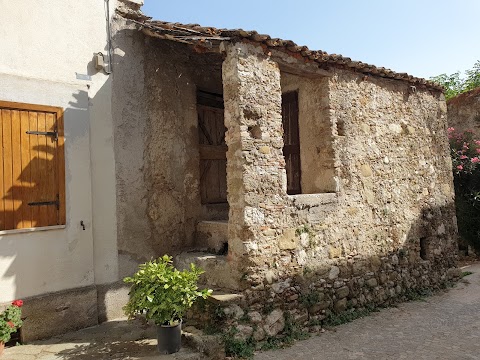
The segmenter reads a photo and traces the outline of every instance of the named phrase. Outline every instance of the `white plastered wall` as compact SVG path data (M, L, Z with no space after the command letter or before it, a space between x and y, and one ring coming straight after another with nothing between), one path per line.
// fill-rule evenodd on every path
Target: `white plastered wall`
M48 1L28 0L16 1L0 0L0 76L0 100L62 107L64 111L65 137L66 199L67 225L62 229L4 234L0 235L0 303L17 298L91 285L108 283L118 279L115 201L115 169L111 109L111 89L109 75L95 69L92 62L93 54L97 52L107 53L106 4L105 0L52 0ZM89 80L79 80L75 73L92 76ZM110 0L110 14L115 6L114 0ZM85 224L85 231L79 224L83 220Z

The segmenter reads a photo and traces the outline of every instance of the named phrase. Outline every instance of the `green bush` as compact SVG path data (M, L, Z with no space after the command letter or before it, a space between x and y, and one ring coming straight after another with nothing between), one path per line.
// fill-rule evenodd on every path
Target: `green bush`
M462 132L456 132L454 128L448 128L448 134L451 152L454 176L454 182L456 198L455 201L459 232L460 236L476 249L480 251L480 141L475 139L473 131L469 130Z
M197 284L199 276L204 272L193 264L190 265L190 270L179 271L172 264L172 258L166 255L158 259L150 261L140 265L138 272L131 277L126 277L123 282L132 284L129 301L124 307L125 314L131 319L138 315L144 315L147 320L152 320L158 325L172 325L176 324L199 297L206 298L212 293L212 290L205 289L200 291Z

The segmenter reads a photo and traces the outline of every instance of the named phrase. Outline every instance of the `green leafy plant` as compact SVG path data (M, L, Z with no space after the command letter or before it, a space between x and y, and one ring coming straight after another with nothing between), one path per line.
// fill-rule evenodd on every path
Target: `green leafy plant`
M466 78L462 78L460 72L457 72L450 75L444 74L429 78L434 82L444 87L446 101L460 94L474 89L480 86L480 60L477 60L472 69L465 71Z
M480 140L476 139L473 131L469 130L462 132L458 132L453 128L449 128L448 131L454 175L455 196L455 201L459 231L460 236L477 249L480 250Z
M128 302L124 307L125 314L131 319L138 315L144 315L147 320L153 320L156 325L173 325L179 322L185 313L199 297L206 299L213 291L208 289L199 290L197 283L199 276L204 272L193 264L190 265L190 270L186 270L180 271L173 266L171 256L165 255L162 257L139 265L139 270L131 277L126 277L123 282L132 284L129 294L130 298Z
M14 300L4 311L0 313L0 342L7 343L10 339L12 334L17 331L18 328L22 326L21 313L21 308L23 305L23 300Z
M235 337L238 331L236 328L232 328L223 335L223 340L224 342L226 355L238 358L247 359L252 359L254 354L255 348L255 340L251 336L245 340L239 339Z

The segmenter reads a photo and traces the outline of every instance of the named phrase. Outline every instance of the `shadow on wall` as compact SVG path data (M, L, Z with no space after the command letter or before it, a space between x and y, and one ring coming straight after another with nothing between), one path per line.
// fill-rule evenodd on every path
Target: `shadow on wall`
M320 265L315 269L303 269L303 274L298 274L293 283L288 288L287 292L299 285L301 289L298 294L300 299L306 299L314 292L320 292L326 294L321 307L308 305L309 316L322 315L321 309L330 309L335 312L340 312L350 308L360 308L394 303L400 300L406 300L411 291L443 288L457 273L448 270L456 267L457 241L457 224L451 219L455 219L455 208L453 202L443 206L427 207L422 210L420 215L411 225L404 243L392 241L389 251L367 256L360 255L350 258L339 259L328 264ZM284 301L296 293L284 293L275 300L282 307L289 309L293 308L292 304ZM338 287L349 294L339 300ZM389 229L394 230L395 224L385 224L384 229L387 234ZM332 267L337 269L332 272ZM301 300L299 306L303 306Z
M63 146L55 141L53 136L26 134L27 131L52 132L57 131L57 126L54 116L48 113L36 112L30 112L30 117L27 111L9 110L11 117L11 137L12 157L3 159L3 166L10 166L13 170L9 173L1 174L5 177L10 177L12 186L6 187L2 198L4 210L0 217L0 230L25 229L58 225L64 221L61 212L66 210L60 208L61 204L57 195L59 191L59 177L64 172L59 169L59 161L63 161L63 157L58 158L58 154L64 152ZM48 283L48 279L37 279L34 274L18 270L28 264L30 269L45 268L46 264L34 254L17 251L15 240L19 235L9 234L3 236L1 257L8 258L15 257L5 272L1 274L2 278L15 277L16 288L15 297L23 296L17 289L28 288L32 282L37 283L42 280ZM70 102L70 107L65 110L63 114L64 118L69 119L69 125L64 133L67 139L73 132L77 136L88 129L77 131L71 128L77 126L73 120L83 118L78 112L85 112L87 105L87 91L80 91L73 94L74 101ZM2 121L4 133L3 139L5 147L7 139L5 132L6 121ZM57 211L57 200L60 207ZM65 174L68 180L69 174Z

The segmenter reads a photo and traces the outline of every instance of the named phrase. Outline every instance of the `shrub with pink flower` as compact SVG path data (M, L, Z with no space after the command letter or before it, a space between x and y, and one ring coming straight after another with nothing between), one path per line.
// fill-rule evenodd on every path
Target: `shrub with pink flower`
M472 130L468 130L464 132L458 132L451 126L447 131L450 144L453 167L454 173L458 176L462 176L474 173L478 168L480 161L478 155L480 152L480 140L474 139L474 134Z
M453 128L448 128L448 136L450 144L453 167L455 191L456 196L455 201L460 236L480 251L480 155L480 140L475 139L473 131L458 132Z

